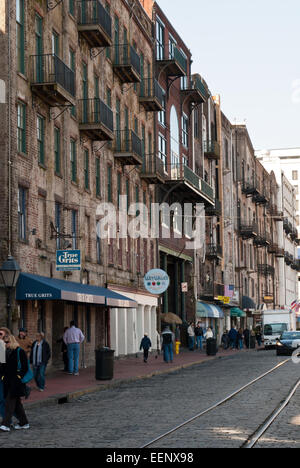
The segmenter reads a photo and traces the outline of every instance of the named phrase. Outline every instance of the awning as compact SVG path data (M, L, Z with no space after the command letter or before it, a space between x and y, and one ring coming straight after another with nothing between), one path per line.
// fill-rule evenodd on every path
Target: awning
M242 309L245 310L256 310L256 305L252 299L247 296L243 296L242 299Z
M213 304L209 304L199 301L197 301L197 305L196 316L200 318L217 318L222 319L224 318L224 314L221 308Z
M130 299L106 288L56 279L25 273L21 273L17 284L16 293L16 298L18 301L31 300L59 300L83 303L103 305L112 307L133 308L137 307L137 303Z
M230 312L230 316L233 317L245 317L247 316L246 312L245 312L240 309L236 307L234 308L232 308Z

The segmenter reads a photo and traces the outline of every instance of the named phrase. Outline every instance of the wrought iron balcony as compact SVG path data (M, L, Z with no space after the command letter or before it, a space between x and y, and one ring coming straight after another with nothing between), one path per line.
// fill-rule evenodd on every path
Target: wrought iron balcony
M244 224L242 221L239 227L239 231L242 238L245 239L256 238L258 235L258 227L256 223L248 224Z
M144 107L146 111L151 112L155 112L163 110L163 100L164 92L159 84L156 79L148 78L142 80L139 85L140 89L139 94L139 100L140 104Z
M197 76L196 76L183 85L181 91L184 96L189 98L190 101L196 103L200 104L206 102L208 98L208 94L207 90L205 86Z
M220 146L218 142L214 140L210 140L212 141L205 141L204 144L204 155L209 159L215 160L219 160L221 155Z
M142 166L141 174L141 178L147 181L152 184L163 183L165 182L165 175L164 164L162 160L158 156L154 154L145 155Z
M285 262L287 265L291 265L293 263L294 259L293 255L287 252L285 252L284 259L285 257Z
M248 198L249 197L254 197L257 195L259 195L258 184L258 183L255 176L254 178L247 180L243 180L242 183L242 192L246 194Z
M210 281L205 283L201 288L200 286L200 298L204 299L217 300L218 295L219 296L224 296L224 286L225 285Z
M30 57L30 80L32 91L44 101L51 106L67 105L74 106L76 102L75 99L75 73L55 54L44 54L42 55L34 55Z
M91 140L98 141L111 141L114 137L113 112L104 102L97 98L93 99L83 99L78 101L79 115L78 114L79 128L80 132L86 134Z
M176 164L171 164L168 168L168 173L166 176L166 183L176 185L176 190L181 193L182 196L188 200L201 203L202 202L214 205L214 189L202 179L190 168L182 163L178 163Z
M221 216L222 214L222 204L220 200L219 199L215 199L215 202L214 206L208 206L206 209L206 211L207 215L214 216Z
M127 129L129 130L115 131L115 139L113 145L114 157L125 165L142 165L143 161L142 152L142 142L138 136L136 135L134 131Z
M223 257L223 251L222 246L217 244L212 243L207 245L206 254L206 258L210 260L218 259Z
M173 53L169 53L169 55L167 55L165 50L161 51L161 55L157 57L157 67L161 70L163 69L165 73L169 76L185 76L187 73L187 60L180 50L175 46L173 49Z
M292 223L287 219L289 218L284 218L283 223L283 228L286 233L287 234L288 234L292 233L293 229Z
M269 204L268 207L269 212L271 217L272 217L274 221L278 222L283 220L283 212L278 209L275 205Z
M273 276L275 272L275 270L273 266L266 264L259 264L257 265L258 273L264 276Z
M272 242L268 247L268 252L275 255L275 257L279 258L283 258L285 255L284 249L279 247L277 244Z
M122 83L137 83L141 81L141 67L140 58L137 52L132 46L128 44L122 45L116 45L113 47L114 51L113 68L115 73L119 78Z
M112 42L112 20L110 15L102 5L99 0L86 0L77 2L78 8L77 16L78 20L78 31L85 39L88 43L90 47L102 47L111 46Z
M266 233L259 233L255 239L254 240L254 244L258 247L265 247L269 246L271 242L270 237L270 235Z
M298 232L297 228L293 227L290 236L292 240L296 240L298 237Z

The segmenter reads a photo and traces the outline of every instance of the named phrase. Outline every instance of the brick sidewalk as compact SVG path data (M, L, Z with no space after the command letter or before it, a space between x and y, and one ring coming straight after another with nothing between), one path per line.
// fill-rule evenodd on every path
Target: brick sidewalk
M95 377L95 367L80 370L80 376L75 376L69 375L61 371L58 371L46 377L46 388L43 392L39 392L35 387L35 383L33 380L30 384L32 391L29 399L23 402L28 407L69 401L73 398L77 398L85 394L118 386L122 383L132 381L143 378L147 378L164 373L172 372L183 368L202 363L223 357L233 356L239 352L252 352L256 350L244 350L240 351L234 350L220 350L216 356L207 356L205 352L196 350L192 352L185 349L182 349L179 355L174 355L174 359L173 363L164 363L162 353L156 359L154 355L150 356L147 364L143 362L142 356L122 359L114 361L114 376L112 380L106 381L97 381Z

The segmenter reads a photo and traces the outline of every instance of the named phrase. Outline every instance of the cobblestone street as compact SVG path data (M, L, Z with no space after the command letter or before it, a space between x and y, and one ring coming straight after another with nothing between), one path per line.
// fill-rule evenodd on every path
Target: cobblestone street
M68 404L29 409L28 414L31 425L31 430L0 434L0 447L76 447L137 448L212 405L285 359L276 357L274 352L255 351L245 354L239 354L198 365L170 374L166 374L122 385L118 388L84 396ZM157 446L172 448L239 447L270 414L288 393L299 377L300 368L290 362L258 382L221 407L208 414L165 439L158 442ZM258 447L300 447L299 436L299 408L300 396L298 391L291 403L263 438Z

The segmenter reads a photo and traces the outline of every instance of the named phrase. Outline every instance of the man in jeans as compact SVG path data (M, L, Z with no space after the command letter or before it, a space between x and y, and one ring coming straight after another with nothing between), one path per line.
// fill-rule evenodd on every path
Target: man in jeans
M198 349L202 350L203 348L202 342L203 338L203 328L201 326L200 322L198 322L196 327L195 328L194 333L195 331L196 343L196 349L200 348Z
M73 375L78 376L79 374L79 364L80 346L83 342L85 338L81 330L75 326L75 321L70 321L70 327L64 334L63 339L67 347L68 356L69 370L69 375Z
M173 345L174 337L172 332L168 326L167 326L162 333L161 337L162 341L162 347L164 354L164 360L166 363L171 362L173 362Z

